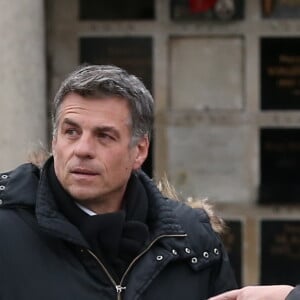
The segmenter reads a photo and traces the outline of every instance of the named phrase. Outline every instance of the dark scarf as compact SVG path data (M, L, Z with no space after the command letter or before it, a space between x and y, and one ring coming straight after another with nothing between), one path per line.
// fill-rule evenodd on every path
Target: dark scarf
M135 175L132 175L128 183L123 202L123 207L121 211L90 216L81 210L75 203L74 198L67 193L63 188L57 178L54 169L53 161L46 170L55 199L59 208L66 217L80 230L82 234L89 243L94 253L105 262L106 266L119 280L130 263L141 250L149 236L148 228L146 222L148 207L148 198L143 186Z

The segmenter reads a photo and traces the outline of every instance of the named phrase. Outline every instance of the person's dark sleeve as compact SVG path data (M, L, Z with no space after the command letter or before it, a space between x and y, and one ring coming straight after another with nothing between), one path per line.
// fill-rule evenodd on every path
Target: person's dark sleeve
M299 300L300 298L300 285L297 285L288 295L286 298L286 300Z

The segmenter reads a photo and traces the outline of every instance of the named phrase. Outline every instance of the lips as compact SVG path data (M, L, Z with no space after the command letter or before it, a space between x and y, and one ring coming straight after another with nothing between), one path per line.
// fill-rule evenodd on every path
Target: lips
M76 168L72 168L70 172L72 174L86 176L94 176L99 175L99 172L96 171L92 169L79 167L74 167Z

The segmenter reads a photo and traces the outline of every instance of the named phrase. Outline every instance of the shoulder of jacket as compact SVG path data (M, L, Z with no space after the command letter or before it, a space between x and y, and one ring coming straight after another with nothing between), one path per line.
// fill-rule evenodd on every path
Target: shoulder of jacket
M200 218L200 222L209 222L212 228L216 233L221 234L225 229L225 221L216 214L214 209L211 203L206 199L199 199L190 197L186 199L181 199L173 185L169 181L165 175L162 179L156 183L151 179L143 172L139 170L138 175L146 185L148 188L150 187L152 191L158 192L162 194L162 196L168 199L174 199L173 205L180 207L179 212L189 214L194 214ZM183 209L182 205L186 207L186 209Z
M218 215L217 215L215 210L212 204L206 199L188 199L187 204L195 210L198 211L202 211L202 213L205 213L214 231L219 234L222 234L226 229L225 223L223 219Z
M33 202L35 197L34 196L38 185L40 174L40 170L37 166L30 163L26 163L19 166L13 170L6 172L0 173L0 191L1 207L5 207L19 205L31 205Z
M192 264L195 268L199 268L211 263L220 261L223 254L224 249L221 237L218 232L216 232L211 224L211 221L209 216L205 209L201 207L197 208L192 207L184 202L173 200L166 200L172 205L172 209L181 227L187 235L186 239L187 243L187 247L194 253L199 260L199 264Z
M40 172L40 168L36 165L32 163L24 163L11 170L2 172L0 172L0 180L11 178L21 175L24 175L32 173L39 174Z
M163 217L167 218L163 222L169 222L170 220L180 227L181 231L187 233L186 246L187 248L194 249L194 252L201 256L207 251L211 254L210 257L212 258L204 261L211 263L211 261L218 261L221 256L222 250L223 248L219 233L221 228L217 226L218 222L222 223L221 219L216 216L212 207L206 200L196 200L190 201L186 200L182 200L178 197L174 188L170 185L168 181L160 182L156 185L154 181L144 174L140 173L140 178L145 184L146 188L156 194L156 202L162 211L169 212Z
M168 201L177 217L180 221L180 223L188 224L190 223L201 226L203 226L199 224L206 224L211 225L211 221L209 216L206 210L202 207L196 208L183 201L170 199Z

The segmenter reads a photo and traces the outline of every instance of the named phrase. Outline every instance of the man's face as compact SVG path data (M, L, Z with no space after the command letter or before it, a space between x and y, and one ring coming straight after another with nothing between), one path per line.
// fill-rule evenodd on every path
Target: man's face
M57 132L52 141L52 146L55 172L60 182L66 191L82 204L98 213L115 211L119 209L128 180L133 170L138 169L146 159L149 143L147 137L143 138L135 145L131 147L131 117L127 102L123 99L115 97L100 99L92 98L87 100L78 94L70 93L64 99L59 110Z

